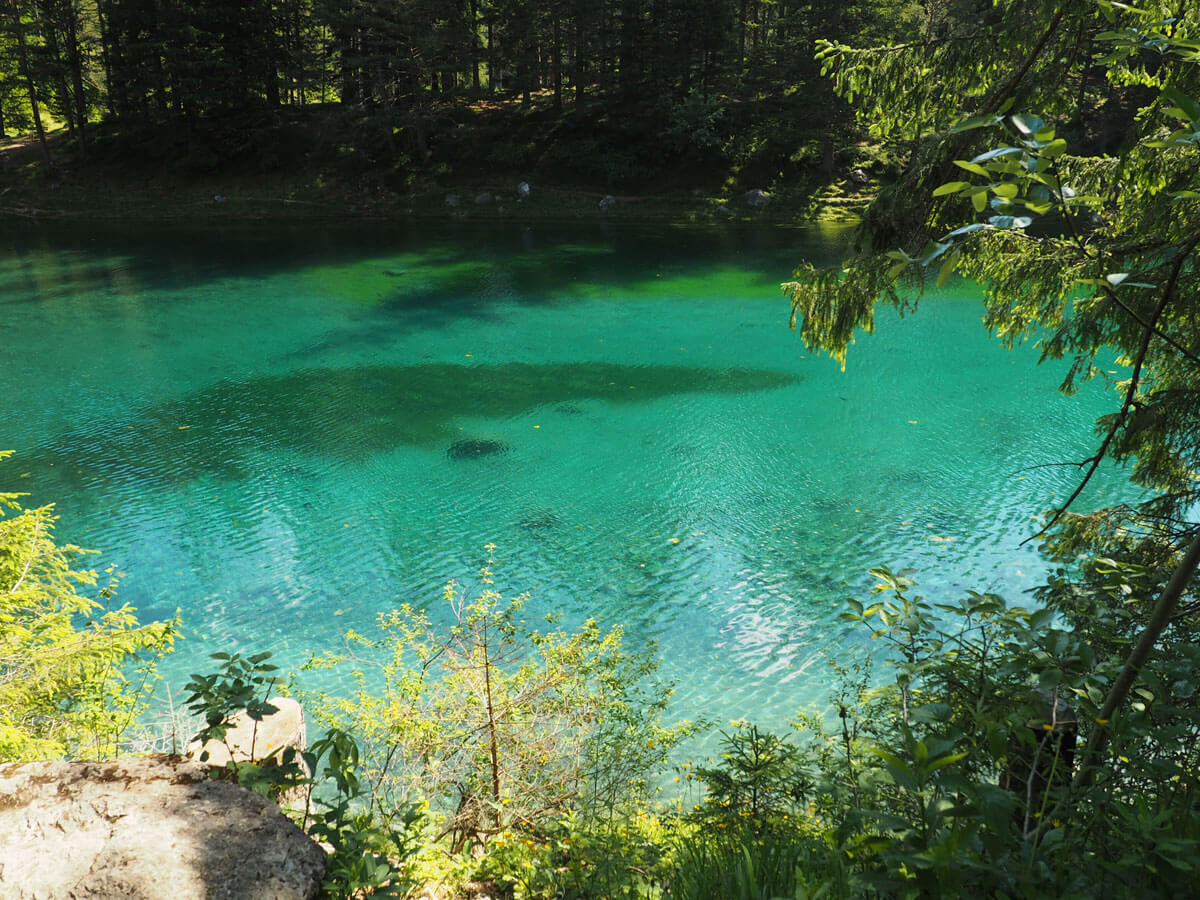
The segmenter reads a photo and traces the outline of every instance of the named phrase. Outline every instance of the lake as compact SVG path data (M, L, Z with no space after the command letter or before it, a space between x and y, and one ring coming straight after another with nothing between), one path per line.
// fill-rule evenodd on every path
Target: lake
M285 669L340 643L345 629L368 630L378 613L408 601L445 620L440 590L449 578L472 585L489 543L496 545L496 586L507 594L530 591L530 611L624 625L635 647L656 641L680 714L753 719L775 727L829 691L828 657L863 654L866 634L839 621L846 597L867 593L875 564L915 568L923 594L949 598L971 588L1018 597L1046 571L1029 537L1035 513L1072 488L1075 470L1035 465L1087 458L1093 451L1092 421L1117 401L1098 384L1070 399L1055 392L1063 367L1038 364L1034 348L1005 351L983 331L978 290L962 283L929 293L915 317L881 312L876 335L860 337L845 367L808 351L787 325L789 308L778 287L801 259L832 261L846 235L838 229L610 227L599 224L309 225L196 229L88 229L34 225L6 233L0 276L0 388L6 423L0 447L17 451L0 469L0 485L58 505L58 540L102 550L92 565L116 564L125 575L119 594L147 621L182 611L186 637L166 666L176 697L188 672L208 670L211 651L270 649ZM1130 495L1120 472L1105 470L1083 501L1082 509Z

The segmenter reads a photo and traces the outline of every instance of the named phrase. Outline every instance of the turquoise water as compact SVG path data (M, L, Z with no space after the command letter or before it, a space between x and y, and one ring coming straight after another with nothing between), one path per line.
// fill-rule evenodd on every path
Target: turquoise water
M930 294L917 316L881 315L877 334L859 339L845 368L807 352L788 324L778 285L800 259L832 259L843 234L774 229L721 231L513 225L208 230L156 233L31 230L4 236L0 283L0 390L6 421L1 445L18 453L0 468L0 483L59 506L59 539L99 549L126 574L120 593L147 620L183 612L187 637L167 666L176 688L218 649L271 649L285 668L338 645L346 628L367 629L378 613L406 600L440 615L440 587L450 578L471 582L489 543L497 544L497 586L507 593L532 592L532 610L623 624L637 646L656 640L681 713L780 723L829 688L827 656L861 653L865 636L837 619L847 596L866 592L874 564L916 568L924 594L945 598L969 588L1020 595L1045 569L1031 544L1032 515L1072 488L1072 469L1029 467L1089 456L1092 420L1115 403L1099 386L1069 400L1055 393L1062 368L1038 365L1032 348L1010 354L985 337L977 293L965 284ZM1129 494L1118 472L1104 472L1083 506Z

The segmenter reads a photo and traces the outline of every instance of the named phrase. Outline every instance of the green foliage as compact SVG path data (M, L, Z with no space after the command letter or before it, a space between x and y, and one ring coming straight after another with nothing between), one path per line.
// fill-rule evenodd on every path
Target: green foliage
M464 867L473 881L496 884L515 899L552 898L556 900L588 900L595 897L611 900L655 900L663 896L662 885L670 868L669 858L674 836L670 823L644 812L631 812L604 822L572 814L562 817L541 835L525 831L502 832L489 843L485 855Z
M220 665L218 672L207 674L194 674L184 689L190 692L184 701L192 713L203 716L206 724L197 737L202 743L212 740L224 741L229 728L229 715L243 709L248 717L257 723L262 721L265 716L279 711L266 700L276 682L277 667L267 662L272 654L264 651L244 659L239 653L231 654L220 652L211 655Z
M1079 778L1073 735L1090 740L1107 723L1096 716L1115 665L1088 642L1071 609L1010 607L995 595L970 593L958 603L931 604L911 592L915 584L905 575L878 568L880 600L867 605L853 600L846 618L862 623L889 646L895 681L880 689L889 713L873 712L873 729L847 749L878 777L854 780L855 801L829 807L854 883L892 895L962 895L999 890L1010 896L1081 895L1128 896L1151 884L1184 885L1200 822L1188 783L1194 742L1179 740L1197 726L1196 710L1176 696L1151 711L1150 704L1164 699L1145 687L1115 729L1117 750L1101 764L1103 778L1088 783ZM1194 674L1194 648L1182 658L1166 649L1144 673L1144 684L1165 687L1162 669L1187 696ZM823 767L831 782L845 779L844 769ZM1188 682L1177 678L1183 660Z
M403 871L404 862L417 852L424 816L416 806L404 803L383 814L362 800L369 794L358 775L360 751L354 736L333 728L302 752L291 746L277 748L263 758L241 758L226 741L235 715L244 715L257 723L279 709L267 701L277 680L277 667L267 662L272 653L264 652L245 657L226 653L212 654L221 667L214 673L193 675L187 686L189 710L204 717L206 724L196 736L202 744L212 741L225 742L231 758L216 773L254 791L285 803L285 808L312 837L332 848L323 889L328 897L405 896L412 884Z
M303 823L311 836L332 848L323 889L329 897L406 896L414 884L407 867L420 848L425 817L418 805L407 803L383 812L368 803L369 791L358 778L359 748L354 736L332 728L302 755L307 769L315 775L308 786L332 785L332 796L309 794L309 800L319 808L310 810Z
M723 732L719 762L709 766L684 764L687 780L697 780L705 794L684 818L693 826L680 832L667 885L669 898L708 898L804 898L828 896L843 880L838 854L824 837L816 814L818 795L826 778L825 767L834 765L833 757L811 740L811 731L799 735L810 739L801 744L743 722L735 722L733 732ZM805 718L802 724L810 730L816 719Z
M676 868L668 884L667 896L675 900L810 900L847 896L837 856L819 840L795 831L776 831L756 836L741 832L713 837L696 837L684 844L678 855Z
M1200 403L1196 334L1200 332L1200 193L1197 131L1200 76L1196 9L1153 2L1136 7L1104 1L1058 4L997 2L994 16L955 19L886 48L859 50L827 43L821 58L879 135L908 153L909 169L866 211L853 256L832 272L804 269L785 287L806 341L842 359L857 328L871 329L878 300L909 310L928 278L943 284L956 271L983 285L987 326L1008 344L1035 339L1045 359L1070 359L1063 392L1090 378L1107 378L1117 391L1117 410L1096 422L1097 451L1079 463L1078 487L1047 517L1045 548L1062 566L1036 594L1042 608L1025 610L984 592L940 606L913 595L908 575L877 569L883 600L852 603L849 618L867 624L891 649L897 676L885 695L895 708L888 725L848 751L885 777L860 793L838 827L865 883L894 894L970 894L986 884L1008 896L1058 894L1129 896L1152 887L1186 891L1200 818L1193 795L1197 668L1197 599ZM1147 490L1143 502L1082 514L1074 509L1095 469L1108 460L1132 463L1132 480ZM1071 733L1077 726L1082 750L1073 754Z
M86 551L72 545L57 545L52 534L56 519L50 506L23 510L16 493L0 493L0 761L63 757L106 758L118 752L121 739L146 704L148 683L154 678L154 662L171 648L178 623L174 621L140 626L130 607L113 605L117 577L110 568L94 597L80 591L98 587L97 572L75 567Z
M447 586L444 599L454 618L449 629L437 629L427 616L407 606L380 617L380 637L346 636L367 657L353 660L357 689L350 698L311 698L319 719L346 729L360 738L376 804L384 807L409 796L426 798L455 851L515 830L541 837L572 812L591 822L628 809L649 794L651 773L692 726L660 724L670 691L653 678L657 667L652 654L625 651L620 628L606 631L590 620L575 632L537 630L523 623L524 596L508 599L492 588L491 558L480 575L485 589L472 600L454 583ZM348 660L325 656L310 665L338 665Z
M715 766L696 766L693 773L707 793L690 817L705 824L734 831L745 831L757 835L783 827L807 804L813 789L812 774L808 769L799 747L772 733L760 731L757 725L737 721L731 733L722 732L720 762Z

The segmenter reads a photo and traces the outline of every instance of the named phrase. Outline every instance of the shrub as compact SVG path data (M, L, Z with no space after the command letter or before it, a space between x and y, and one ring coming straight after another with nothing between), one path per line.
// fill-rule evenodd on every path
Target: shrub
M350 698L310 697L306 702L320 720L358 735L365 748L366 767L379 804L385 808L410 796L426 798L453 850L485 845L496 835L517 830L541 839L571 813L593 822L630 808L651 791L650 776L691 725L663 726L662 718L671 690L655 678L657 664L652 653L625 651L621 628L605 631L592 619L573 632L533 629L524 620L525 595L506 600L493 588L491 547L481 578L484 588L473 600L454 582L446 587L444 598L454 614L451 628L437 629L428 617L407 605L380 617L378 638L349 633L350 644L368 656L353 661L357 689ZM338 656L313 659L311 666L343 665L352 661Z
M52 506L24 510L17 493L0 493L0 761L63 757L102 758L117 754L122 737L145 706L156 660L172 648L178 620L140 625L128 605L114 606L117 577L111 568L105 571L106 582L93 570L75 568L85 551L73 545L56 545L53 533L55 519ZM95 587L94 597L82 592Z

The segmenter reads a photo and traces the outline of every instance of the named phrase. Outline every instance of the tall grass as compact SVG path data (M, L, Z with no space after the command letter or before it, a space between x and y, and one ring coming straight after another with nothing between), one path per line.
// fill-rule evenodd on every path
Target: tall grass
M677 858L677 868L667 887L670 900L820 900L834 900L848 896L843 871L834 850L813 837L792 832L769 832L760 836L749 833L714 836L695 836L680 848Z

